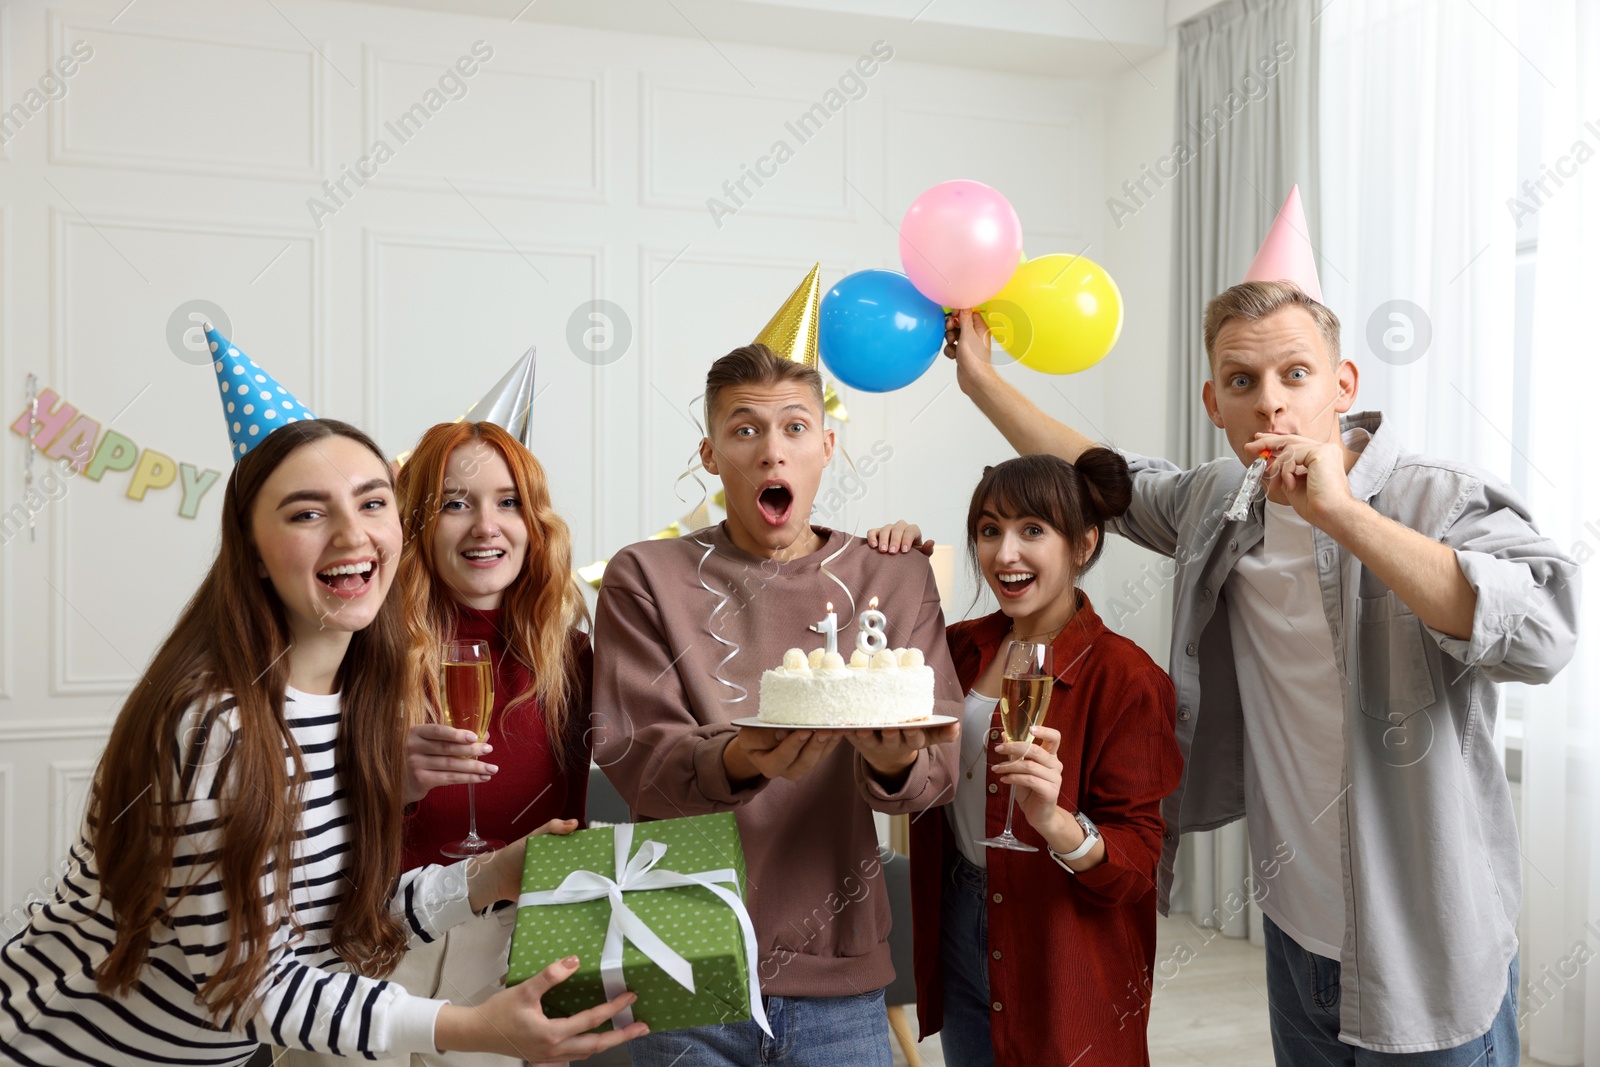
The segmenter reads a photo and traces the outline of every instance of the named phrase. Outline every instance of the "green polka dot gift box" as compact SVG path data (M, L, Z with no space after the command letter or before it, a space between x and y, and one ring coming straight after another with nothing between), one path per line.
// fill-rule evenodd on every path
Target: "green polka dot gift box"
M639 1019L654 1032L756 1019L766 1029L758 985L755 936L744 904L745 863L734 814L724 813L591 829L568 834L529 837L506 985L525 981L553 962L576 954L580 969L543 996L543 1009L550 1017L566 1017L600 1004L627 990L639 996L634 1006L613 1020L618 1027Z

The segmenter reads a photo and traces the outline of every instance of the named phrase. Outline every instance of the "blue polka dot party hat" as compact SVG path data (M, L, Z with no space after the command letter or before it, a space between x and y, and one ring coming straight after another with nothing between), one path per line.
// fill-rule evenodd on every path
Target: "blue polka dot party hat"
M272 376L218 332L212 324L206 323L204 329L211 350L235 460L246 453L280 425L317 418Z

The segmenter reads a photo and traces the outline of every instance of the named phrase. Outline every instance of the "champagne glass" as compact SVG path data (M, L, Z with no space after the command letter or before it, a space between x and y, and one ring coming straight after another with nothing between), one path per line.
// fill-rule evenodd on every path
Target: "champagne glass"
M1015 641L1009 645L1003 676L1000 709L1002 732L1007 741L1033 743L1031 728L1041 723L1050 702L1054 677L1050 644ZM977 842L988 847L1035 853L1037 848L1019 840L1012 832L1016 788L1013 784L1010 791L1005 829L1001 835L983 839Z
M486 739L494 701L492 663L488 643L484 641L452 641L445 644L442 655L440 692L446 717L455 728L475 731L479 744ZM504 847L504 842L482 838L477 834L474 783L467 782L469 829L466 837L446 845L440 850L444 856L458 859L481 855Z

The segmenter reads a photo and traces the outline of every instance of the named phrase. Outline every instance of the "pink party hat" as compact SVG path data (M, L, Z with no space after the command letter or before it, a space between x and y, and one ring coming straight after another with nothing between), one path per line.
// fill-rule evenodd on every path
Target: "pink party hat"
M1308 296L1320 303L1323 299L1298 184L1291 189L1243 280L1248 281L1287 281L1297 286Z

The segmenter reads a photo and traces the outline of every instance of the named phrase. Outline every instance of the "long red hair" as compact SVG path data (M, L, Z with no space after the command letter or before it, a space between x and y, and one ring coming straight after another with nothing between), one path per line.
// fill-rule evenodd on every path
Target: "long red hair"
M148 959L152 927L167 922L177 902L167 896L184 795L194 772L195 747L177 736L185 712L197 705L210 709L229 697L236 702L238 729L216 767L220 844L212 866L190 872L183 892L207 879L221 880L232 935L220 964L198 992L201 1002L225 1028L234 1029L257 1008L257 991L268 973L271 937L281 917L293 918L289 907L293 849L301 829L305 768L283 714L288 676L288 618L270 582L259 577L251 523L252 506L268 477L297 448L336 435L354 439L388 464L373 441L353 426L326 418L283 425L239 459L226 485L218 556L118 715L96 775L87 822L104 897L113 904L117 941L94 975L102 994L125 994L135 987ZM370 625L353 634L337 678L342 700L337 756L354 842L330 933L333 950L363 973L387 974L407 947L406 929L387 907L400 867L404 736L393 710L417 699L405 665L404 627L398 599L390 595Z
M507 709L537 697L553 752L564 758L567 747L561 742L580 687L576 676L579 645L572 640L572 627L588 621L587 607L571 570L570 528L553 509L544 470L536 457L504 429L490 422L464 422L436 424L424 433L400 473L398 486L405 538L397 578L409 636L409 667L423 694L412 715L412 723L439 716L438 684L442 643L455 629L458 611L449 586L440 578L432 544L445 498L445 472L452 452L475 441L497 451L511 473L528 534L527 556L521 572L503 594L500 621L508 652L531 673L531 687L508 700Z

